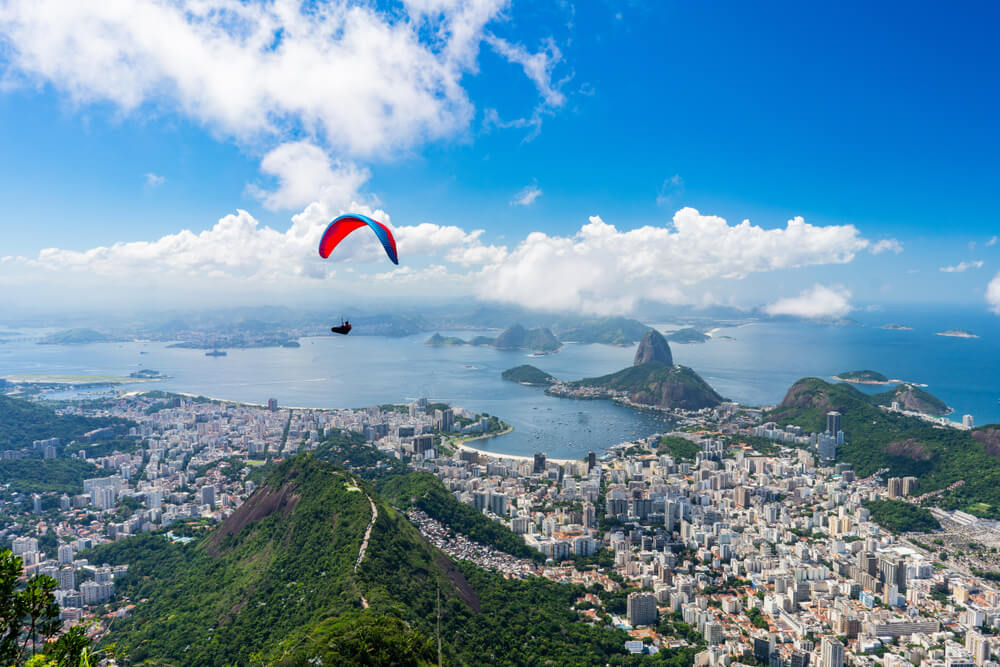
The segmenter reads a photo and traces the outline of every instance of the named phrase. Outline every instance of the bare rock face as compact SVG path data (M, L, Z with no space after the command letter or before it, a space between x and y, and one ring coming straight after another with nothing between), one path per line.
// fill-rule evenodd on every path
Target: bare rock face
M668 366L673 366L672 354L668 343L662 334L654 330L649 330L638 345L633 365L636 366L651 362L659 362Z

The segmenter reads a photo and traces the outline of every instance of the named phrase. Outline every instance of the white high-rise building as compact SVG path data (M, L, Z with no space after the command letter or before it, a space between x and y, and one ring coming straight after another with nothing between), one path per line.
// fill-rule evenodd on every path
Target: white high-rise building
M206 485L200 489L200 505L210 505L214 510L215 504L215 487L212 485Z
M822 667L844 667L845 648L843 644L835 638L830 636L824 636L822 642L822 648L821 653Z
M627 613L629 624L633 626L650 625L654 624L657 618L656 595L635 592L628 595L627 602Z
M60 565L67 565L72 564L74 557L74 550L72 546L68 544L63 544L58 547L57 554L58 561Z
M64 567L59 570L58 579L59 584L58 587L60 590L71 591L76 588L75 573L72 567Z
M974 417L970 414L965 414L962 418L962 423L965 428L972 429L974 426Z

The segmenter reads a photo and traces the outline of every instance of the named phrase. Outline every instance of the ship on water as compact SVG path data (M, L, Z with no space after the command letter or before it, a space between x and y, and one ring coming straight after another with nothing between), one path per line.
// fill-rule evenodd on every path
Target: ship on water
M205 356L213 357L217 357L226 356L227 352L224 350L215 349L205 352Z

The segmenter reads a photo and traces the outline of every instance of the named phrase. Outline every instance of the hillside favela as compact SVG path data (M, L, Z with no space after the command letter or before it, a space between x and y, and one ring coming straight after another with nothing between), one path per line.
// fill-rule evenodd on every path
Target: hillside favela
M122 3L0 0L0 330L0 667L562 665L708 667L1000 667L1000 240L995 28L1000 12L995 6L852 5L474 1L135 0Z

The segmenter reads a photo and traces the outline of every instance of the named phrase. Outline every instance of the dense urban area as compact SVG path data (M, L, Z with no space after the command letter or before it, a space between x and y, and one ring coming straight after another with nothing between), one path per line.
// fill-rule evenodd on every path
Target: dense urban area
M3 539L23 561L25 577L46 573L59 583L55 595L65 625L82 624L97 639L146 600L127 599L114 588L129 567L89 561L91 548L145 532L182 544L234 513L278 461L319 447L334 433L353 433L360 444L344 465L377 469L392 463L435 475L453 496L523 538L520 551L455 530L416 506L407 509L409 520L431 544L453 557L516 579L538 577L587 587L572 609L586 622L627 631L626 649L635 655L690 648L697 665L751 664L778 667L921 664L930 667L980 667L996 659L1000 597L991 572L1000 539L995 523L961 512L929 511L912 503L922 498L917 477L856 476L850 466L832 460L848 438L835 411L825 414L826 430L815 433L763 422L764 412L727 402L713 409L673 411L674 431L615 446L604 455L573 461L493 455L473 448L475 438L507 428L498 418L426 401L356 410L319 410L240 404L147 391L61 407L61 415L107 419L109 424L66 443L56 437L36 439L30 448L3 451L4 460L69 461L95 471L75 494L17 483L5 484Z

